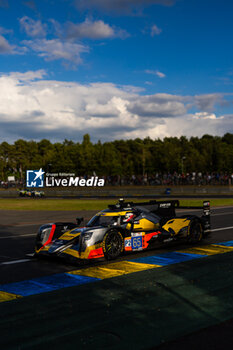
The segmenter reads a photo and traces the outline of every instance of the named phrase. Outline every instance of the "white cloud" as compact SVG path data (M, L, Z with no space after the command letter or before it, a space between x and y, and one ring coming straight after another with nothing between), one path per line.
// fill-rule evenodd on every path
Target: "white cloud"
M68 22L66 26L67 27L66 32L67 37L71 39L81 39L85 38L94 39L107 39L111 38L118 37L124 38L128 36L128 33L125 31L120 29L116 29L105 23L102 20L92 21L90 19L86 19L85 21L81 23L75 24L71 22Z
M41 23L41 21L35 21L25 15L20 21L21 26L29 36L33 37L34 40L25 40L21 42L28 50L29 48L47 61L62 60L69 67L71 62L73 68L82 63L81 54L89 52L89 46L88 46L79 41L85 39L94 39L92 40L115 38L119 37L123 39L130 35L122 29L114 28L100 20L94 21L87 19L84 22L76 24L68 22L63 25L52 18L51 20L53 31L57 38L49 39L46 38L46 33L47 25ZM6 46L7 43L2 43Z
M27 17L29 16L24 16L19 20L21 28L25 31L28 36L35 37L45 37L46 35L46 31L47 27L46 24L41 24L43 23L39 20L32 20L34 19Z
M113 117L117 117L119 113L119 101L121 104L121 99L118 97L112 97L108 102L103 104L98 102L99 101L90 101L90 102L86 104L85 111L89 116L104 118L104 117L108 118Z
M160 78L164 78L167 76L165 74L157 70L145 70L145 73L157 76Z
M60 60L71 62L76 65L81 64L83 59L80 57L82 53L89 52L89 48L83 44L79 44L60 40L61 39L54 39L50 40L42 39L37 39L33 41L29 40L23 41L23 44L30 48L34 51L38 53L39 56L44 58L47 61Z
M190 104L189 105L189 109L194 108L202 111L202 113L207 113L207 115L212 115L214 111L214 110L217 106L224 107L228 107L232 105L233 104L233 100L232 99L233 93L210 93L212 94L208 94L196 95L191 98L190 96L189 100Z
M160 78L164 78L167 76L165 74L159 71L156 71L156 75Z
M197 112L192 116L196 119L209 119L216 120L217 118L217 117L215 113L201 112ZM223 119L223 117L219 117L218 119Z
M13 54L14 52L15 46L10 45L8 41L1 35L0 36L0 54Z
M162 118L166 118L173 117L186 114L187 110L183 102L173 100L168 94L164 94L163 98L160 96L155 95L147 96L142 96L131 102L128 108L130 112L131 112L142 117Z
M9 75L5 75L6 78L8 76L14 79L19 82L30 82L38 79L42 79L43 77L47 75L46 71L42 69L41 70L33 71L28 71L24 73L18 72L11 72Z
M159 35L162 31L163 30L159 28L154 24L151 28L151 36L154 37L155 35Z
M33 72L29 71L24 73L14 72L8 75L0 75L0 138L10 141L20 138L31 139L48 138L53 141L68 139L80 140L85 133L90 133L94 141L99 139L106 140L141 137L162 138L166 136L200 136L206 133L218 135L233 131L233 115L223 115L218 117L216 113L197 110L193 113L189 113L190 106L194 106L196 97L165 94L157 94L144 96L136 89L120 87L110 83L102 83L82 84L48 80L44 80L45 71L41 70Z
M214 94L207 94L199 95L195 96L195 103L198 108L205 111L212 111L214 107L217 103L221 103L223 95L221 94L216 93Z
M24 47L10 44L3 34L8 34L13 32L13 30L5 29L7 28L0 27L0 54L4 54L19 55L26 54L24 53L28 50Z
M7 28L0 27L0 34L8 34L13 32L13 30L5 29Z

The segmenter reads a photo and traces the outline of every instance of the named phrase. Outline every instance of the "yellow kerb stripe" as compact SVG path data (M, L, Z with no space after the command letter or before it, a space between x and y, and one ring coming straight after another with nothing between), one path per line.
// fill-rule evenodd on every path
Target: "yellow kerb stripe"
M160 265L154 265L141 263L137 263L128 261L121 261L123 262L118 262L109 264L107 265L96 267L91 267L83 270L79 270L68 272L71 274L81 275L85 276L98 278L103 279L109 278L141 271L151 269L158 267L160 267Z
M0 302L2 302L9 301L14 299L21 298L21 296L19 295L9 293L2 291L0 291Z
M183 253L187 253L205 255L211 255L220 254L228 252L233 251L233 247L222 246L216 245L204 245L206 246L193 247L181 250L178 250L178 252Z

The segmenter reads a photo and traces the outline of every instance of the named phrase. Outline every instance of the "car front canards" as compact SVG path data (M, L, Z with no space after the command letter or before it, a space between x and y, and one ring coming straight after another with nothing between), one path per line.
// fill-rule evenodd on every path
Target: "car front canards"
M54 255L62 257L72 257L80 259L100 258L104 256L102 246L102 240L106 229L98 227L100 228L77 228L70 231L65 232L61 237L43 247L40 251L42 255L46 254L51 256Z

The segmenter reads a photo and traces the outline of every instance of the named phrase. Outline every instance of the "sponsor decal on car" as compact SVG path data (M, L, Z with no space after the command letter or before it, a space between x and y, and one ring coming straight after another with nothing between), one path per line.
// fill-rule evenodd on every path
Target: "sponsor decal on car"
M132 232L131 237L132 235L131 240L131 244L132 250L136 251L137 250L142 250L143 248L143 246L142 233L136 233Z
M160 208L169 208L171 205L171 203L162 203L158 206L160 206Z
M131 238L127 239L125 239L125 247L131 247Z

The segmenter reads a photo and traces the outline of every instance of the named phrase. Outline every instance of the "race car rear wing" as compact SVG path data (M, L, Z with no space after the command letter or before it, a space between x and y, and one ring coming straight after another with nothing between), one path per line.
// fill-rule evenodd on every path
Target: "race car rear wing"
M209 215L210 213L210 202L208 201L203 201L203 206L182 206L178 205L178 208L181 209L190 209L194 210L195 209L199 209L197 210L203 209L203 214L205 215Z
M179 200L170 200L162 201L152 200L145 202L125 202L124 199L120 199L118 203L115 205L109 205L109 209L116 210L129 210L134 208L138 208L142 207L147 210L159 216L164 217L175 217L176 215L176 209L178 209L203 210L202 217L206 219L208 221L210 221L210 202L208 201L203 201L203 206L180 206Z
M210 201L203 201L203 206L180 206L179 200L172 200L160 201L152 200L145 202L126 202L122 199L115 205L109 205L109 209L114 210L135 210L140 209L146 210L162 218L167 220L172 218L177 217L176 209L181 209L194 211L192 210L202 210L202 215L198 216L202 226L204 235L208 235L211 231L210 212ZM195 215L186 215L193 217Z

